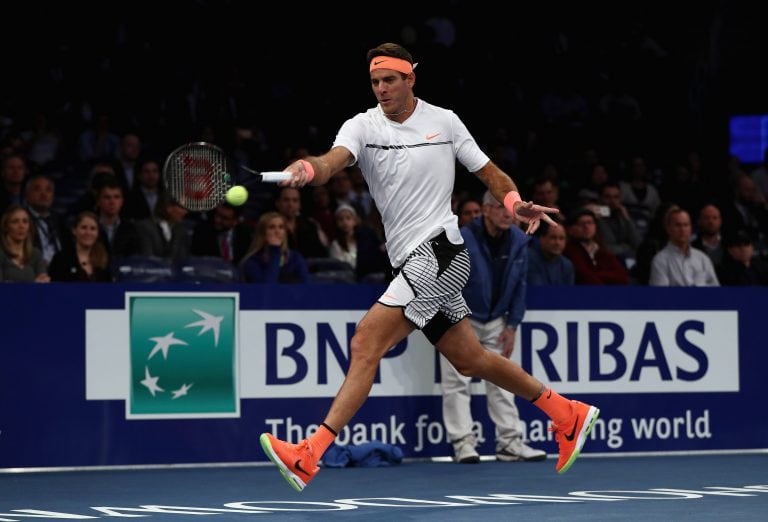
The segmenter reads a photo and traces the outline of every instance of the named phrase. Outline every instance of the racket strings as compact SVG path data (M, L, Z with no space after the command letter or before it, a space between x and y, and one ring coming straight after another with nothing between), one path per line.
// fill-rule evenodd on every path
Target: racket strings
M227 168L226 156L222 150L215 146L207 143L195 143L182 146L171 153L167 159L164 171L167 190L181 205L192 211L203 211L215 208L224 197L231 183Z

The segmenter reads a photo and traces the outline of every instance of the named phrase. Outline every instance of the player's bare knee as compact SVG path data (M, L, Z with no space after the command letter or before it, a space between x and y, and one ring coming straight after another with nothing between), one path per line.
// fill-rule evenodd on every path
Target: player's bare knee
M466 377L473 377L478 376L481 372L480 366L477 363L477 359L470 357L462 357L453 359L451 362L456 370L462 375Z
M491 359L493 354L483 349L477 352L473 352L473 356L466 357L461 369L457 368L465 377L478 377L485 379L487 376L489 365L493 363Z
M369 336L363 331L358 330L350 341L350 357L353 362L357 364L378 365L381 358L380 350L377 348L375 340Z

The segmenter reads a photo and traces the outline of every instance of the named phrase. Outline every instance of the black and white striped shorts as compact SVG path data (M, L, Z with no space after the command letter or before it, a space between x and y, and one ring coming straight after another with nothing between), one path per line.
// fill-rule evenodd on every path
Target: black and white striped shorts
M470 261L468 252L464 245L456 245L450 242L443 233L423 243L410 254L403 265L397 270L395 278L378 301L383 305L402 307L406 318L423 331L429 340L434 344L448 329L471 313L462 295L462 291L469 277Z

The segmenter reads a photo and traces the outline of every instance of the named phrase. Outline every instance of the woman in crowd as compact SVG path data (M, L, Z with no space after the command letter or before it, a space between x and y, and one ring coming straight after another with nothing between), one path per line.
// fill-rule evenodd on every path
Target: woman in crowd
M33 245L33 232L30 221L30 216L27 210L18 204L12 204L4 212L0 221L0 231L2 244L0 246L0 281L7 282L49 282L50 279L46 270L46 264L41 251Z
M249 249L240 264L243 279L247 282L256 283L307 283L309 279L309 273L306 261L298 251L290 250L288 246L285 220L281 213L274 212L267 212L260 217L256 227L256 233Z
M357 213L353 207L343 203L335 211L336 226L335 239L329 247L329 255L333 258L348 263L355 271L357 277L361 278L369 274L378 273L384 274L389 267L388 261L383 246L378 240L373 230L361 223Z
M109 262L107 250L102 243L98 241L99 232L98 217L90 211L82 211L77 216L73 229L74 245L59 252L52 259L49 271L52 281L67 282L111 282L111 276L108 268Z

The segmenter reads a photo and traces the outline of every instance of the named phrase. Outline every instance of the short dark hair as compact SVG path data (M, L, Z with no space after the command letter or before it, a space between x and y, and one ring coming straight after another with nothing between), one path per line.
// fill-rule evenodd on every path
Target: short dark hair
M538 228L535 233L537 237L541 237L546 235L553 226L546 221L542 219ZM562 228L564 225L564 220L558 215L554 214L549 216L556 224Z
M380 56L388 56L405 60L412 64L414 63L413 58L410 52L400 45L395 43L390 43L388 42L371 49L367 52L366 59L366 63L370 63L373 58Z
M566 222L566 226L571 226L577 223L582 216L590 216L597 224L597 218L594 212L588 208L582 207L567 216Z
M609 180L602 184L599 188L599 192L602 196L603 191L607 188L615 188L619 190L620 190L621 187L618 181L609 179Z
M125 197L125 191L123 185L119 181L116 176L110 173L104 173L104 177L102 178L102 182L97 185L96 189L96 193L99 197L105 189L116 189L120 190L121 194Z

